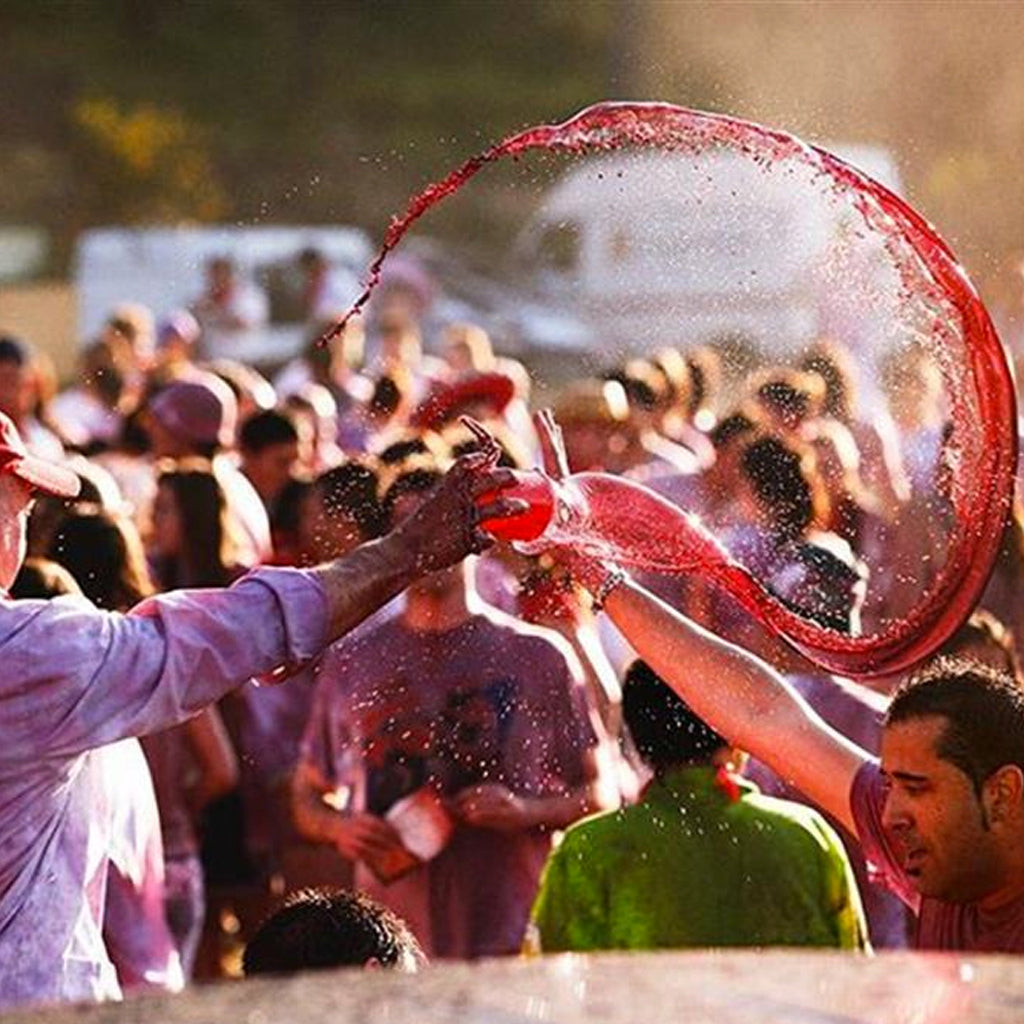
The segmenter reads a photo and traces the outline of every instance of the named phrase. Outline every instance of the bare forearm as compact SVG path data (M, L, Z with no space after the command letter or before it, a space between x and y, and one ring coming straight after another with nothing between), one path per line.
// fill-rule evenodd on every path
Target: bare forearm
M392 534L382 539L366 544L333 561L312 570L318 577L327 595L330 639L334 640L348 632L407 587L419 574L415 559L404 545Z
M683 698L692 710L733 743L757 757L842 820L849 822L848 797L854 774L867 754L827 726L777 672L757 657L707 631L629 581L614 590L604 605L612 620L649 666Z

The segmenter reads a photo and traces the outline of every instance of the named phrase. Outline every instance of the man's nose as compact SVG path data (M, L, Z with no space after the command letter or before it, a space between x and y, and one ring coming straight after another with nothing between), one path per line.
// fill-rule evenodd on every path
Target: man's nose
M882 826L887 830L896 831L907 828L910 823L910 817L904 801L896 789L890 789L886 796L882 811Z

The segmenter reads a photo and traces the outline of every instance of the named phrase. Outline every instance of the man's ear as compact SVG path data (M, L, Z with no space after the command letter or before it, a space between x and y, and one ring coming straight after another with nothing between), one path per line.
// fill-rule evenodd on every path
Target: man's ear
M1024 799L1024 771L1016 764L1007 764L994 771L984 783L982 798L987 820L990 824L995 825L1006 822L1021 812L1021 806Z
M369 971L376 971L383 970L383 966L379 960L375 957L371 957L363 964L363 969Z

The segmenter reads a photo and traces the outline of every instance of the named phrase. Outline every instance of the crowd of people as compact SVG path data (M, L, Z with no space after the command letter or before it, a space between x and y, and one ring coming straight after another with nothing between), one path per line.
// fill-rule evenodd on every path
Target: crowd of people
M473 417L494 435L504 467L620 473L698 514L784 603L827 627L852 633L877 631L912 607L939 568L952 530L946 416L939 368L922 347L896 350L878 368L879 396L860 402L853 359L836 340L821 340L790 362L737 374L714 345L662 349L560 387L550 416L530 420L530 374L472 324L448 324L426 354L415 304L395 291L327 344L316 322L301 356L266 373L231 356L232 333L248 330L257 303L225 261L214 261L209 294L194 306L162 315L126 303L84 350L79 378L59 394L28 339L0 337L0 563L6 595L0 618L0 722L0 1005L183 987L190 980L345 964L413 970L426 961L574 950L790 945L1024 950L1024 694L1019 690L1024 520L1015 508L983 602L936 662L915 676L855 682L818 671L700 579L647 578L559 548L535 557L485 539L480 522L522 512L462 417ZM325 265L310 254L311 308L325 315Z

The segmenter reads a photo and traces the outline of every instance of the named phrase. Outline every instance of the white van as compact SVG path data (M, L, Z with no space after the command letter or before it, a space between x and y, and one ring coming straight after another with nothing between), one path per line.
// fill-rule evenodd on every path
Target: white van
M743 335L762 348L789 349L809 339L819 327L822 288L814 273L845 215L839 207L831 208L805 169L767 173L750 159L722 149L691 157L644 150L586 158L563 175L545 194L538 209L516 242L515 261L545 300L585 321L598 348L606 352L644 351L664 344L696 344L723 335ZM886 152L870 147L838 147L854 162L893 188L900 186L894 165Z
M85 231L77 241L73 271L78 299L78 338L87 340L98 331L114 306L124 301L141 302L158 316L193 303L205 288L205 266L212 257L227 256L235 262L241 274L263 288L269 298L270 320L268 327L252 339L251 347L237 357L256 364L284 363L301 349L308 327L302 321L295 295L299 286L296 256L306 247L319 248L333 264L336 273L348 282L354 299L373 250L367 234L353 227L273 227L194 226L177 228L104 228Z

